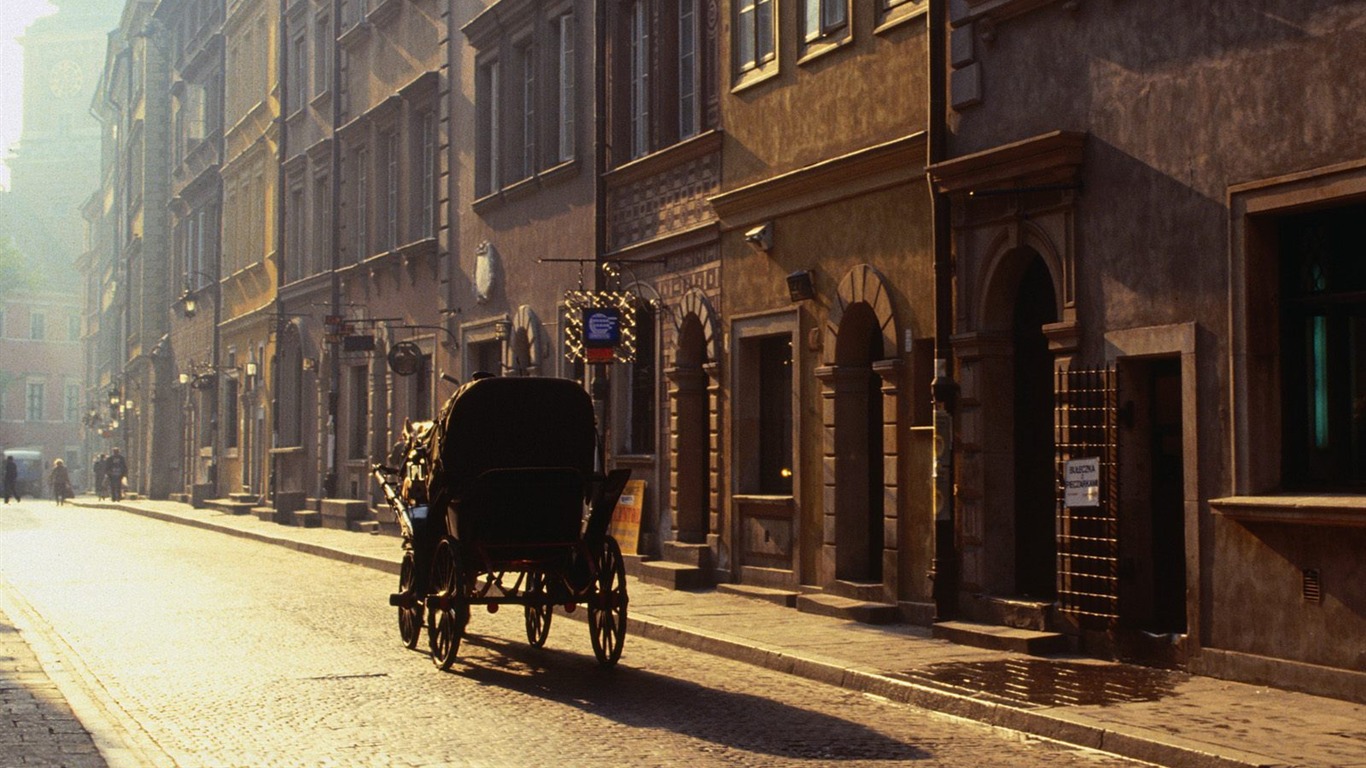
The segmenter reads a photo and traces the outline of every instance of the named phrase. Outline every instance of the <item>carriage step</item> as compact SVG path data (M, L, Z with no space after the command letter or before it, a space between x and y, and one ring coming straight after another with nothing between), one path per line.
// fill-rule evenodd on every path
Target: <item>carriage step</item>
M900 615L896 605L865 601L825 594L800 595L797 599L797 609L802 612L839 618L866 624L881 625L900 622Z
M706 571L699 567L673 562L656 560L639 563L636 578L642 582L675 590L688 591L707 589L712 585Z
M418 603L418 597L413 593L405 592L393 593L389 596L389 605L395 607L401 607L410 608Z

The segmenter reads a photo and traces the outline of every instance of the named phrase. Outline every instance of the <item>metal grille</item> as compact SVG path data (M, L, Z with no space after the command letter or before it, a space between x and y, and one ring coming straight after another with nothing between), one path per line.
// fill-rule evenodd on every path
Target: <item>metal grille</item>
M1059 484L1057 539L1060 607L1087 627L1111 629L1118 618L1118 467L1116 378L1114 369L1058 371L1056 376L1055 395L1055 438L1058 479L1066 478L1065 468L1068 461L1078 459L1098 459L1100 487L1097 506L1067 506L1063 485Z

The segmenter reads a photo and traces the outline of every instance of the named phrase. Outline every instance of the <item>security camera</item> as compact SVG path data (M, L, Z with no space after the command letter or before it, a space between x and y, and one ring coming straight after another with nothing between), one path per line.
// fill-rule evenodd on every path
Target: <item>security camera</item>
M757 250L765 253L771 250L772 246L772 222L768 222L760 226L747 231L745 234L745 241Z

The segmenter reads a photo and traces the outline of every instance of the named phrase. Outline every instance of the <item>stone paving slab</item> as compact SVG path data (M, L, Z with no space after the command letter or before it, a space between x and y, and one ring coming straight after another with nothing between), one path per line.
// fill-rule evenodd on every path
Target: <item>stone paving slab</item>
M930 637L927 628L906 625L870 626L804 613L765 601L717 591L678 592L632 580L629 633L1009 728L1165 765L1196 766L1366 766L1366 706L1324 697L1086 658L1035 657L958 645ZM78 500L76 505L120 510L249 538L396 574L402 550L396 537L321 528L298 528L176 503L141 500L117 504Z

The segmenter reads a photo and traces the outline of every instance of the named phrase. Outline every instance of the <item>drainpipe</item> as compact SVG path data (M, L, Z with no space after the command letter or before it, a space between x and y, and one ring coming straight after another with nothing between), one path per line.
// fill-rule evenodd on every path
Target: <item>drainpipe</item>
M607 65L606 61L607 21L607 2L600 0L594 4L594 155L594 205L595 209L594 234L594 290L599 291L606 289L606 278L602 269L607 251L607 197L605 179L608 161L607 129ZM610 384L608 373L611 364L586 364L592 375L591 393L594 401L599 433L599 455L603 471L606 472Z
M935 549L931 574L937 621L953 618L958 610L959 564L956 538L953 421L958 387L952 376L950 343L953 319L953 273L949 200L929 179L932 216L931 234L935 291L935 377L932 383L934 444L933 470ZM947 157L947 141L946 0L930 0L927 11L928 35L928 102L927 167Z
M277 281L274 300L275 310L275 345L271 360L271 411L271 436L270 449L278 448L279 442L280 347L284 320L284 308L282 304L282 290L286 282L286 261L289 256L286 235L286 196L288 192L285 169L288 133L288 107L291 96L289 86L289 68L290 50L286 7L288 0L279 0L277 67L279 110L277 138L276 248ZM278 455L271 449L266 453L269 470L266 476L266 491L272 507L277 506Z
M339 130L341 123L341 96L342 82L340 42L342 0L333 0L331 17L333 44L330 83L332 91L332 120L330 185L331 223L330 316L337 319L341 313L341 290L339 270L341 266L339 229L341 220L340 199L341 158ZM338 490L338 474L337 467L338 449L336 433L341 370L339 357L340 345L335 332L329 332L328 348L329 366L329 387L327 397L326 451L327 463L320 496L324 498L335 498Z

